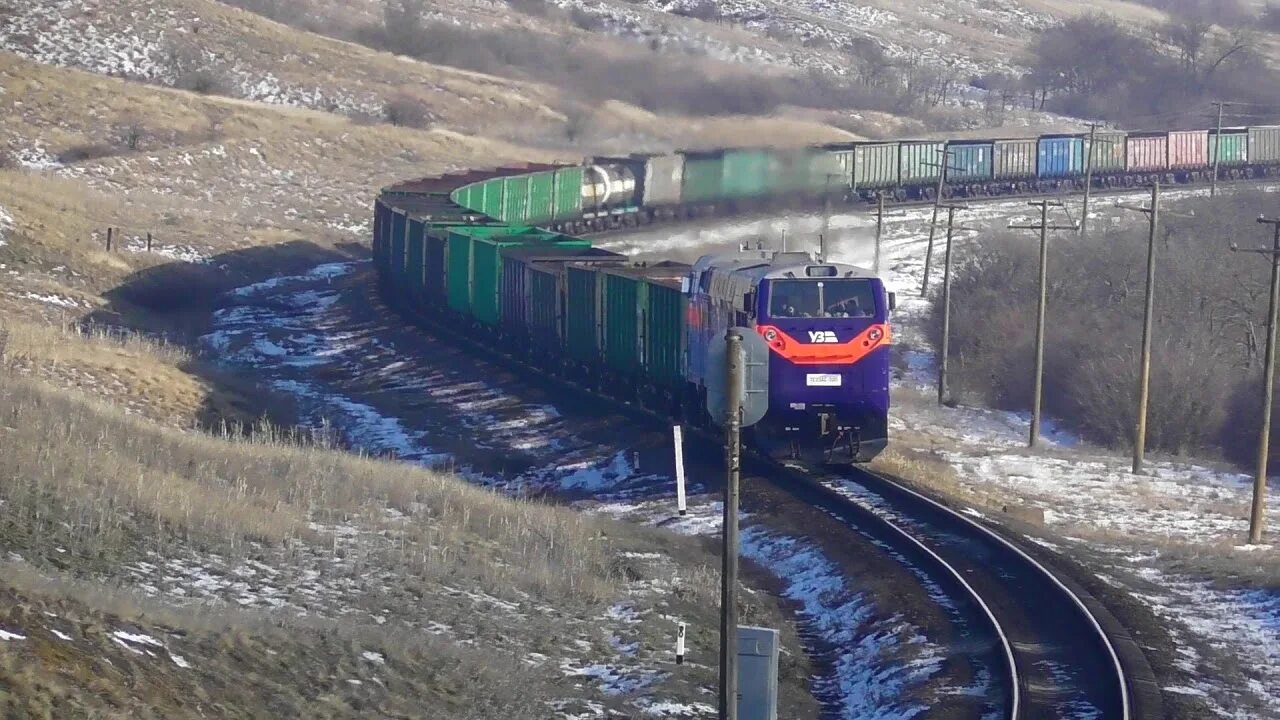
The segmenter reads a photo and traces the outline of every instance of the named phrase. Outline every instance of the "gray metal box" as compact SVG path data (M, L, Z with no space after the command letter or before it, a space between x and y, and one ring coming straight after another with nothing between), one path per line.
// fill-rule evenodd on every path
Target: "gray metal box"
M778 673L779 661L779 635L777 630L766 628L738 626L738 720L777 720Z

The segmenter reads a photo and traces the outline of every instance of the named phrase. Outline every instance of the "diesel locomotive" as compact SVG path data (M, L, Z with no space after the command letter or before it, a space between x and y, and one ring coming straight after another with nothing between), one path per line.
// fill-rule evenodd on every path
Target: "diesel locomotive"
M750 434L769 454L832 461L868 461L887 446L891 330L888 319L895 300L880 280L865 269L843 264L816 261L806 253L741 253L701 257L692 267L688 280L687 379L704 404L710 374L725 372L721 367L706 367L707 347L731 326L752 327L763 337L769 349L769 409Z

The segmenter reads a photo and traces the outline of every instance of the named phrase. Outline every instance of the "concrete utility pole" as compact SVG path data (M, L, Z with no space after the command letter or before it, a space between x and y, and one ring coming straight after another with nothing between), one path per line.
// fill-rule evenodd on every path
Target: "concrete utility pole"
M925 167L935 167L939 169L939 175L930 224L930 232L927 247L920 298L927 297L929 278L939 211L942 206L943 197L947 175L949 171L963 172L964 168L958 168L951 165L950 160L954 152L950 147L946 147L943 152L941 163L921 163Z
M1118 207L1146 213L1149 217L1149 232L1146 275L1144 318L1137 398L1137 417L1133 451L1132 474L1141 473L1144 460L1147 424L1151 351L1153 327L1153 311L1156 274L1155 267L1155 251L1159 217L1160 186L1158 182L1152 186L1151 204L1149 208L1123 204Z
M943 315L942 338L939 358L937 388L938 403L942 405L946 403L947 397L951 300L950 302L951 285L952 247L955 227L954 222L956 210L966 210L968 205L958 204L947 204L947 225L946 246L944 258L943 295Z
M727 477L724 496L720 658L720 720L737 720L738 676L737 634L738 620L736 597L738 566L738 517L739 505L741 404L745 388L745 359L741 331L731 327L726 333L727 351L726 356L727 392L725 432Z
M1041 216L1039 224L1023 225L1009 225L1011 229L1039 230L1040 238L1039 263L1039 294L1035 354L1033 409L1028 445L1033 448L1037 446L1040 433L1043 381L1043 366L1045 323L1047 299L1047 249L1048 231L1053 230L1065 230L1078 231L1078 225L1058 226L1050 226L1048 220L1048 211L1050 207L1062 207L1063 203L1059 201L1042 200L1030 202L1029 206L1041 208Z
M880 274L881 262L881 253L883 228L885 213L885 200L884 191L877 193L876 226L874 248L873 271L877 276Z
M1273 226L1274 230L1273 244L1271 249L1242 250L1233 243L1230 249L1234 252L1248 252L1271 256L1271 276L1267 339L1264 365L1263 404L1259 444L1250 521L1249 544L1261 544L1265 523L1265 504L1267 485L1269 445L1272 410L1276 356L1277 323L1280 318L1280 220L1260 217L1257 222Z
M1090 130L1088 144L1085 153L1085 184L1083 200L1082 215L1080 221L1080 232L1082 236L1087 234L1087 228L1090 202L1092 190L1093 160L1096 144L1096 131L1100 127L1100 123L1089 123Z
M1223 102L1213 102L1211 104L1217 107L1217 115L1216 132L1212 147L1214 155L1213 164L1213 176L1211 182L1211 197L1215 197L1219 178L1219 174L1220 158L1222 150L1222 142L1221 137L1224 108L1231 104Z

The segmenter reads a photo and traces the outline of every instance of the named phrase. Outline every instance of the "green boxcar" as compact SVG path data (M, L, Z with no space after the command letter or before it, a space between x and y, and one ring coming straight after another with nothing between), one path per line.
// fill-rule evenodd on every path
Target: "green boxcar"
M1255 126L1249 128L1248 133L1249 139L1248 156L1250 164L1275 164L1280 163L1280 126Z
M521 174L504 178L503 199L501 212L497 217L506 223L521 224L529 224L528 217L528 205L531 175Z
M1125 172L1127 160L1127 134L1122 132L1101 132L1096 134L1090 153L1090 160L1093 172L1097 173L1118 172ZM1086 136L1085 144L1089 142Z
M500 321L500 287L502 267L500 252L505 248L533 245L548 245L564 248L590 248L590 241L535 228L523 227L519 228L502 228L500 232L493 232L491 228L466 228L451 233L449 252L452 266L454 252L468 255L466 271L467 307L460 310L464 293L450 291L450 306L469 314L482 324L497 325ZM457 270L463 271L462 261L458 260ZM451 282L454 277L465 277L451 273Z
M807 194L844 194L851 188L851 177L848 170L838 157L829 153L809 150L804 153L805 161L808 171L806 179L806 185L802 190Z
M396 211L391 214L391 229L389 263L393 284L403 293L405 280L404 276L406 237L405 238L406 218L404 213Z
M550 222L553 218L553 207L555 183L555 171L546 171L535 173L529 176L528 197L525 218L520 221L529 224L537 224Z
M682 382L684 362L684 334L685 302L680 289L681 280L689 271L689 266L677 263L663 263L655 266L643 267L607 268L602 271L602 346L605 365L615 371L655 386L675 388Z
M566 330L566 349L569 357L577 362L591 364L598 362L600 358L600 279L602 275L595 267L570 265L567 269Z
M974 182L991 179L993 171L993 150L991 141L950 142L947 147L948 155L947 182L954 183Z
M645 330L642 339L645 375L653 385L676 390L682 387L684 382L687 297L681 292L679 279L653 279L649 281L648 304L643 325Z
M604 363L609 368L627 375L638 373L641 363L639 348L640 328L639 324L640 304L648 301L644 286L638 279L616 270L605 270L602 277L603 309L602 325L603 339L602 347Z
M473 238L471 245L472 251L472 315L480 322L490 325L498 325L501 319L500 308L500 289L502 266L500 253L503 249L531 245L549 245L561 248L589 248L591 241L539 230L533 230L516 236L501 236L486 238Z
M448 306L454 311L469 315L472 311L472 298L473 294L472 279L472 238L516 233L530 229L523 226L487 225L485 226L462 226L450 228L447 237L447 262L446 285Z
M569 167L556 170L553 193L553 220L576 219L582 217L582 191L584 168L580 167Z
M1248 134L1246 129L1224 129L1220 136L1213 130L1209 130L1209 164L1214 163L1220 148L1222 154L1219 163L1221 167L1239 166L1247 164L1249 159L1248 146Z
M407 287L411 298L419 302L424 298L425 257L424 234L425 229L423 220L408 218L408 237L406 251L406 271Z
M506 184L506 178L499 177L477 183L472 186L470 193L468 208L473 209L490 217L500 219L504 208L504 192Z
M852 184L853 190L896 187L900 181L900 145L896 143L881 143L859 144L854 149Z
M826 144L821 150L827 155L827 160L839 177L841 185L845 188L852 188L854 184L855 152L855 145L851 143Z
M939 179L945 151L945 143L933 141L905 141L900 144L899 157L899 178L902 185L916 185L936 183Z
M710 153L686 153L681 197L683 202L688 203L711 202L725 198L722 185L724 164L722 155L718 152Z
M1032 178L1037 175L1038 138L1023 139L996 140L993 144L993 152L994 158L992 174L995 179L1013 179Z
M724 196L732 199L761 197L775 192L772 170L773 166L772 153L767 150L745 149L724 150L721 187Z
M424 236L424 278L423 283L425 297L434 304L444 305L448 302L449 277L452 269L449 262L449 235L454 230L466 230L478 228L494 228L506 230L508 226L492 223L471 223L454 222L450 223L431 223L426 226Z

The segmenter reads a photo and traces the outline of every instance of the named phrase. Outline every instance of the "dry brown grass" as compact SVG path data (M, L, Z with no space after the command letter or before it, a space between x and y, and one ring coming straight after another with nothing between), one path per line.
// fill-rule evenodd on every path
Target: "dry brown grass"
M202 370L184 348L136 333L99 327L83 327L79 323L45 324L11 319L0 323L0 370L38 378L101 400L108 400L129 411L170 425L190 427L213 410L233 419L250 420L235 411L235 406L245 404L227 389L216 387L196 372Z
M512 501L471 486L450 475L350 455L314 445L315 439L264 426L246 434L230 432L220 437L161 428L121 412L117 407L55 392L24 378L0 375L0 515L10 547L63 547L85 557L130 556L139 540L160 545L175 538L210 544L231 552L243 551L248 541L283 543L318 539L316 524L327 526L355 523L397 535L405 571L429 577L472 578L484 587L524 590L543 596L594 597L612 591L611 550L600 523L573 512L533 503ZM388 508L409 517L409 522L387 522Z
M382 716L415 717L428 705L434 717L462 720L514 716L551 698L553 676L485 646L464 647L424 633L303 616L284 617L224 608L177 608L137 594L85 582L44 576L21 564L0 562L0 624L23 635L23 640L0 642L0 716L11 718L117 718L289 717L344 718L366 716L375 710ZM115 634L145 635L164 646L144 645L132 648ZM382 662L370 662L363 653L375 652Z

